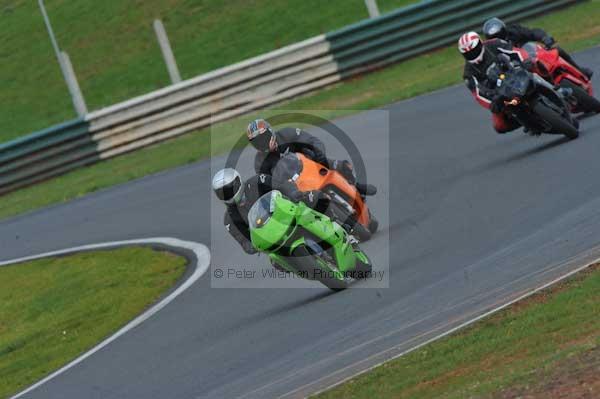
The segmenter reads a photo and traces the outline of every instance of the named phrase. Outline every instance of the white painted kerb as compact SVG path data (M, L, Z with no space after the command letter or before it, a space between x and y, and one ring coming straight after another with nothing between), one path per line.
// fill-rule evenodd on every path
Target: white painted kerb
M177 248L181 248L192 251L196 259L196 264L195 269L191 275L169 295L130 322L111 336L99 344L69 363L28 388L12 397L11 399L16 399L28 393L78 364L129 331L138 326L163 308L192 285L196 281L208 270L210 263L210 250L204 245L199 243L172 238L164 237L138 239L103 243L81 246L0 262L0 266L4 266L27 261L77 252L93 250L120 246L161 244L170 247Z

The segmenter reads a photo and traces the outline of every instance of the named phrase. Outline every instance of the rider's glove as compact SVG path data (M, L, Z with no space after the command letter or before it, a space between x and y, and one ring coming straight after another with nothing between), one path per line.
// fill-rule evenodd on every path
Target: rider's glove
M548 35L542 39L542 42L547 49L550 49L555 43L555 41L553 37Z

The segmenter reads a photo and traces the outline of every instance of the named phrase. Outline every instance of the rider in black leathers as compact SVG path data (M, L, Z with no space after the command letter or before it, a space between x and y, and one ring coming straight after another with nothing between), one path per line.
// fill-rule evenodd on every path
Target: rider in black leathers
M327 209L331 198L327 194L317 190L307 192L303 192L299 190L295 182L294 177L298 172L302 170L302 165L295 153L287 153L282 156L273 169L272 182L273 188L279 190L287 197L296 202L301 201L305 203L310 207L321 213L327 214Z
M516 129L521 126L517 121L505 114L502 109L502 104L495 96L495 81L490 82L487 75L488 69L498 62L498 53L504 53L510 56L514 57L513 46L508 42L498 39L493 39L483 42L477 33L470 32L463 35L459 40L459 49L465 58L465 62L463 78L467 87L471 92L473 96L480 105L492 112L492 121L494 129L499 133L505 133Z
M253 254L257 252L251 242L248 220L248 213L253 204L263 195L272 190L271 176L264 174L255 175L243 182L238 172L231 168L227 168L216 173L213 179L213 189L219 199L223 200L226 206L224 217L224 224L226 229L235 239L247 254Z
M255 157L255 169L256 173L262 173L271 174L274 167L282 155L291 152L298 152L302 153L311 159L329 168L329 160L326 156L326 152L324 144L316 137L303 130L296 128L286 127L274 132L277 148L271 152L258 151Z
M486 21L483 26L483 32L487 39L501 39L509 42L516 47L522 47L525 43L533 41L542 43L547 48L552 48L556 43L553 37L543 30L538 28L531 29L516 23L506 24L498 18L491 18ZM556 46L560 56L566 61L571 64L585 74L590 79L594 72L588 68L580 66L565 50L558 46Z
M248 124L247 135L250 142L258 151L255 158L255 169L256 173L272 174L275 165L281 157L288 153L299 152L329 169L337 170L352 184L354 184L359 192L364 195L374 195L377 191L374 185L357 182L350 162L346 160L335 160L327 158L324 144L316 137L301 129L288 127L275 131L265 119L258 119Z

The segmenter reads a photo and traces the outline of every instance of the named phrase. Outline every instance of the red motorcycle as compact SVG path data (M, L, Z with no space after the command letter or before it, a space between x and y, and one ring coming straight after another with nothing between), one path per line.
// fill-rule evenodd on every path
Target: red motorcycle
M558 49L547 49L533 41L525 44L522 48L514 48L522 62L531 62L533 67L532 71L536 73L549 82L558 87L571 89L573 93L572 98L568 99L571 104L571 113L596 113L600 112L600 101L594 97L593 92L592 83L590 79L578 69L560 57Z

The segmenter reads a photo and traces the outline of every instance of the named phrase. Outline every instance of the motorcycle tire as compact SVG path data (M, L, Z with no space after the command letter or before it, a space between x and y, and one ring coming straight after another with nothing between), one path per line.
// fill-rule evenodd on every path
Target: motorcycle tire
M378 220L373 216L370 210L369 211L369 221L368 228L371 234L373 234L378 230L379 224Z
M337 269L334 261L330 255L317 243L311 240L307 240L306 245L297 248L292 255L295 257L295 267L301 277L306 277L310 280L316 280L330 289L334 291L339 291L347 289L353 281L351 278L338 279L330 275L330 273L317 273L317 268L322 270L321 266L316 266L317 258L321 261L327 263L331 269Z
M539 102L533 106L533 112L545 121L551 125L551 132L555 133L559 133L564 135L570 139L576 139L579 135L577 128L558 113L542 103Z
M560 84L561 87L567 88L571 89L579 107L583 112L588 113L600 113L600 101L594 97L589 95L586 90L572 82L567 79L563 79Z
M350 214L339 204L332 201L330 205L330 209L325 214L341 225L348 234L351 234L361 242L368 241L371 237L371 232L364 226L359 223L355 216Z
M364 242L368 241L371 237L372 235L370 231L361 224L360 223L356 221L352 226L351 234L357 238L360 242Z
M321 276L316 279L328 288L335 292L340 291L348 289L353 280L347 277L342 280L329 276L325 277ZM314 257L319 257L321 261L325 262L330 265L335 266L335 263L331 257L326 251L323 251L319 254L315 254Z

